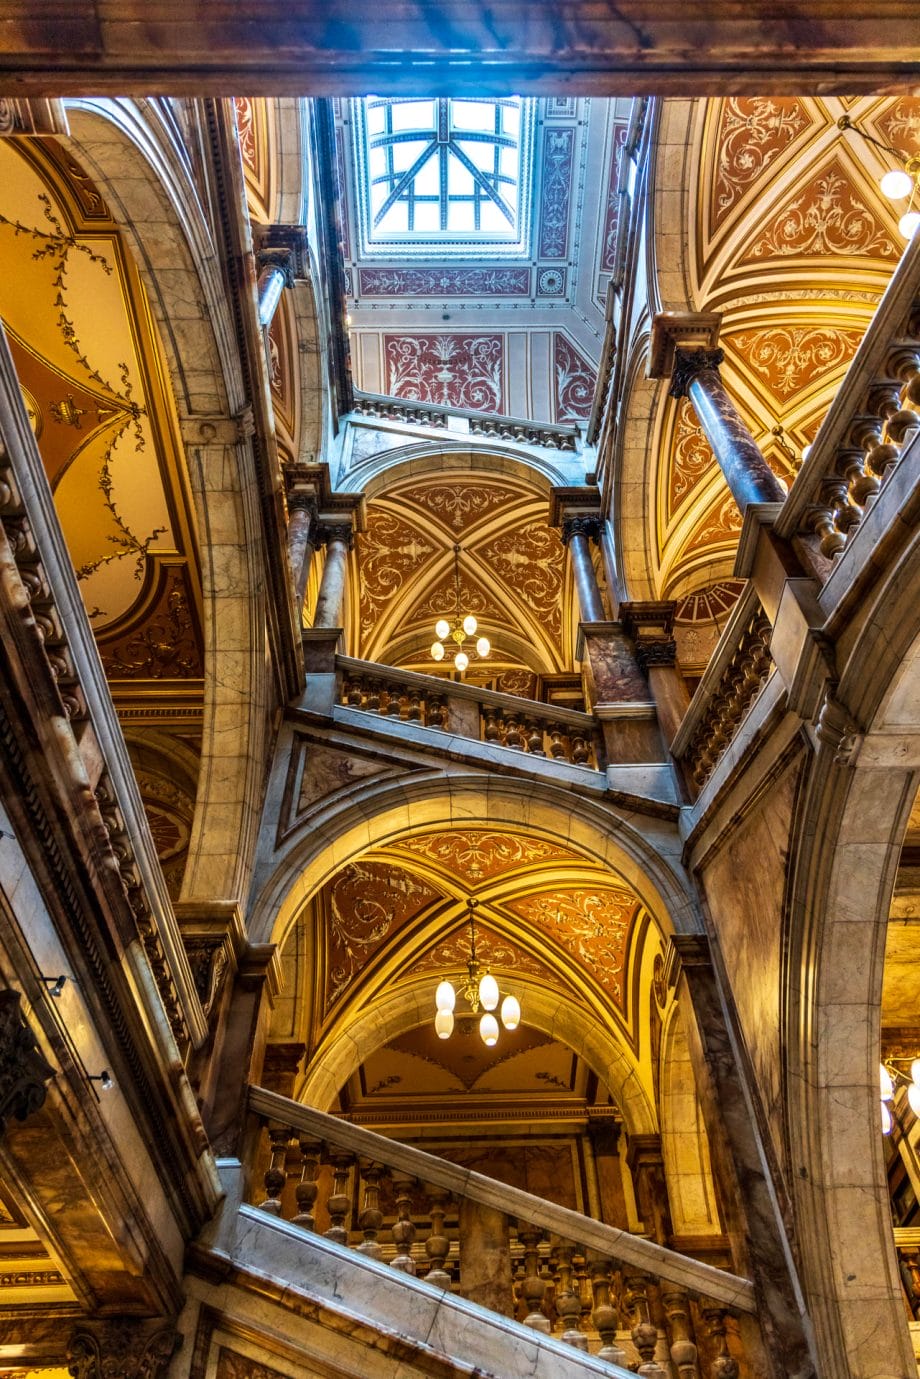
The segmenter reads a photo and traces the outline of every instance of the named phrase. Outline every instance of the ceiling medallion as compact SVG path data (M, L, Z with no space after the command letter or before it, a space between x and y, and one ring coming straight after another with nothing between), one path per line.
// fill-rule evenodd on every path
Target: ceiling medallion
M462 674L469 667L469 656L465 647L466 640L475 636L478 626L476 618L470 613L463 615L461 608L461 595L459 561L461 546L454 545L455 610L452 623L445 618L439 619L435 626L436 639L430 649L432 658L438 663L444 659L446 649L443 642L450 640L456 644L457 649L454 654L454 668ZM489 639L481 635L475 642L476 655L483 659L489 656L491 649Z
M490 1048L497 1042L500 1030L498 1021L493 1013L501 1000L500 1018L505 1029L512 1031L520 1025L521 1009L518 998L507 994L503 999L497 982L488 967L481 976L476 951L474 912L478 902L471 898L467 901L470 927L470 951L467 963L467 976L458 980L460 997L467 1003L473 1015L483 1012L479 1022L479 1033L485 1045ZM454 1011L458 993L452 981L445 979L439 983L436 992L435 1030L439 1038L446 1039L452 1035L455 1022Z

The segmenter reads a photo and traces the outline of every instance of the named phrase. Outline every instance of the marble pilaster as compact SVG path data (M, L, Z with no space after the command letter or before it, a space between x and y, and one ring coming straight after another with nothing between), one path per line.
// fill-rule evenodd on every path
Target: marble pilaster
M460 1253L460 1286L463 1297L507 1317L513 1315L512 1275L507 1215L500 1211L465 1198L460 1201L459 1231Z

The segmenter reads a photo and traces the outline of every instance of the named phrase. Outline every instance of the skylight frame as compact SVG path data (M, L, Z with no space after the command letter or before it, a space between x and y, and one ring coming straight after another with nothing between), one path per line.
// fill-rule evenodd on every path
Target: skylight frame
M526 260L531 256L532 210L534 183L534 138L537 102L531 98L382 98L372 96L351 100L357 220L361 258L406 262ZM439 180L437 203L430 193L414 198L416 206L436 204L439 227L398 231L374 225L374 216L381 211L379 193L376 205L371 184L372 149L390 149L399 144L417 144L420 154L412 183L436 161ZM515 222L509 231L489 227L464 231L444 225L445 167L464 167L473 187L473 195L449 195L454 208L463 202L473 205L473 219L481 218L480 207L489 203L489 218L500 223L508 217L498 205L507 175L507 157L503 161L499 151L512 145L506 132L478 130L462 124L462 107L473 103L506 109L513 106L519 113ZM393 131L389 121L382 134L369 134L367 114L369 107L391 109L416 102L434 105L434 119L424 128ZM464 145L489 144L493 151L492 166L479 177ZM396 174L388 153L385 185L392 200ZM412 191L407 185L397 200L410 206L406 219L411 219ZM448 107L449 128L444 128L444 105ZM459 107L460 121L455 121L453 107ZM495 197L486 184L499 192ZM380 179L379 160L375 175Z

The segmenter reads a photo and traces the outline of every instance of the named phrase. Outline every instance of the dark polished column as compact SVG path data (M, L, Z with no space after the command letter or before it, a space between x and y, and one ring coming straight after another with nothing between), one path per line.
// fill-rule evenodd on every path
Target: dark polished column
M727 393L718 369L725 353L720 349L686 349L676 348L669 392L675 398L688 397L725 477L732 496L742 513L748 503L775 503L784 501L787 493L771 470Z
M563 544L568 548L572 565L581 622L596 623L604 621L606 617L590 549L590 542L599 540L601 525L600 517L579 515L565 518L562 524L561 537Z
M313 620L314 628L339 628L344 595L348 555L353 543L353 532L350 524L338 524L320 527L318 537L326 545L326 557Z
M637 662L646 675L655 703L662 736L667 746L673 741L690 701L688 689L676 662L676 645L672 633L675 603L671 601L642 601L621 604L620 610L624 628L634 642Z
M318 514L315 496L311 489L294 484L289 490L287 496L288 520L288 545L290 565L294 582L296 606L298 618L301 614L313 555L313 547L311 541L311 531Z

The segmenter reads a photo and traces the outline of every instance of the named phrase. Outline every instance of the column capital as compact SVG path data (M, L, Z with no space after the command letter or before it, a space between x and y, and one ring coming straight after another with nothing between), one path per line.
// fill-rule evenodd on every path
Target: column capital
M574 536L584 536L590 541L599 542L603 526L603 522L599 515L582 514L563 517L561 525L561 538L563 545L567 546Z
M321 519L316 531L314 539L316 545L326 545L337 541L345 544L348 550L352 550L354 542L354 530L352 524L341 520L332 522Z
M672 375L677 351L714 350L717 344L722 318L721 313L707 312L690 313L662 312L653 317L647 371L649 378L666 378Z
M669 396L679 399L687 396L693 379L705 371L717 371L724 358L724 352L721 348L709 349L676 349L670 384Z
M263 227L255 232L255 256L258 269L269 267L279 269L284 275L286 287L293 287L296 281L310 279L308 239L305 227L296 225L276 224Z
M560 527L567 519L580 517L595 518L602 522L601 495L596 485L566 485L553 487L550 492L550 498L548 522L550 526Z
M181 1340L173 1320L125 1317L80 1322L72 1334L67 1348L67 1366L69 1374L76 1379L160 1379Z
M46 1093L46 1084L54 1075L54 1071L40 1051L34 1033L22 1014L20 992L10 989L0 992L0 1074L3 1090L0 1100L0 1134L11 1117L23 1122L44 1104Z

